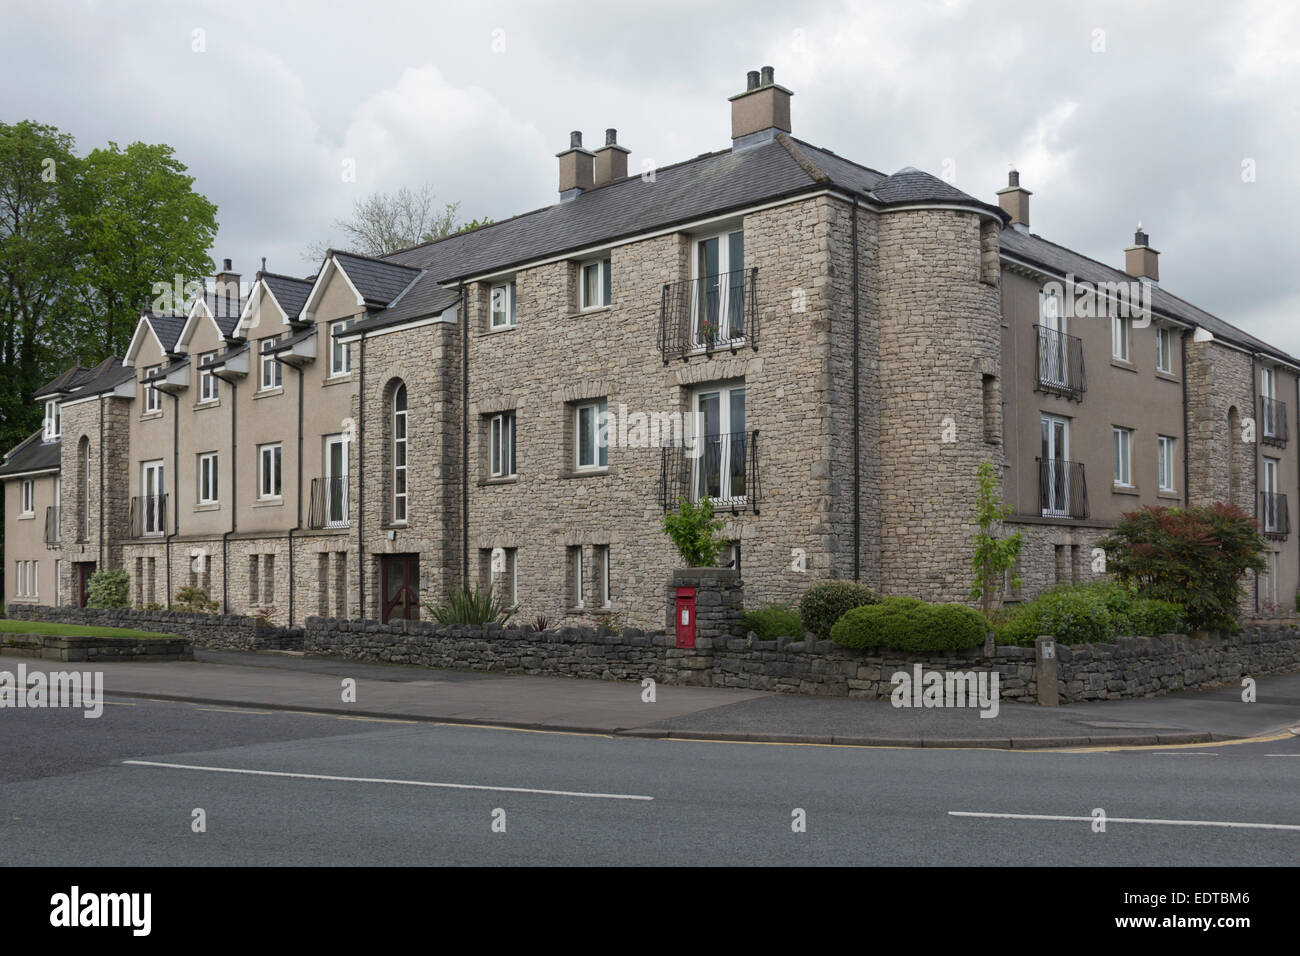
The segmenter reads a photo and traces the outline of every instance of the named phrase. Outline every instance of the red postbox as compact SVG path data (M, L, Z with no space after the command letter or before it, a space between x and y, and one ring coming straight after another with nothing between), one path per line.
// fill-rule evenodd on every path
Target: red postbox
M695 614L696 592L694 588L688 587L676 588L675 620L676 634L676 647L681 648L695 648Z

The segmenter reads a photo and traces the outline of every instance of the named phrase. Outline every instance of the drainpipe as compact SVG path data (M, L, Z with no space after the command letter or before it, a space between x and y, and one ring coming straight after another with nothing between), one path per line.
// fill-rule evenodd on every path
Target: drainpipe
M357 550L358 570L357 574L358 590L358 620L365 621L364 523L365 483L364 450L365 368L365 346L366 334L363 330L358 345L358 391L359 397L357 421L358 498L357 505L357 533L358 545Z
M1254 476L1254 486L1253 490L1255 519L1258 526L1260 518L1260 499L1259 476L1260 454L1260 433L1257 359L1252 353L1251 360L1251 388L1252 406L1251 417L1256 423L1253 446ZM1254 602L1255 614L1259 612L1259 575L1257 571L1254 577Z
M294 627L295 595L295 568L294 535L302 529L303 425L304 374L301 368L286 363L277 355L273 358L277 364L290 368L297 373L298 393L297 423L296 498L296 525L288 531L289 567L289 604L288 627Z
M179 455L179 395L174 393L170 395L173 401L173 529L165 539L166 604L169 611L172 607L172 580L171 545L173 540L179 533L179 475L178 471Z
M238 485L237 452L237 404L236 397L237 383L235 379L226 377L215 370L211 373L216 378L227 383L230 387L231 415L231 513L230 528L222 534L222 614L229 614L228 596L229 590L228 555L228 539L237 529L237 493Z
M1190 433L1189 406L1187 378L1187 341L1191 334L1190 330L1184 330L1180 338L1181 352L1181 373L1182 405L1184 424L1183 458L1184 470L1184 503L1186 507L1190 507L1189 439ZM1231 449L1231 436L1229 436L1229 448Z
M467 587L469 579L469 511L468 466L470 449L468 395L469 353L468 318L464 281L459 284L460 298L458 308L458 316L461 328L462 350L462 382L461 395L462 409L461 508L462 534L461 587Z
M107 497L104 493L104 397L102 394L99 398L99 433L98 437L99 453L99 478L100 496L98 540L98 559L97 570L104 570L104 505Z
M853 325L852 358L853 477L853 581L860 582L861 530L861 512L860 399L860 346L859 275L858 200L855 195L852 213L852 321Z

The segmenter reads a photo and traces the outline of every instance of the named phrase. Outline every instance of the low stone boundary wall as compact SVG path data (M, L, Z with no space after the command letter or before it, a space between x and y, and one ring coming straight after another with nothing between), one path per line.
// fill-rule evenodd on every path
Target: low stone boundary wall
M188 639L193 647L230 650L298 650L302 648L303 632L302 628L285 628L266 625L256 618L239 615L215 615L163 610L153 611L41 606L12 604L6 608L7 617L17 620L42 621L90 626L115 627L174 634Z
M1037 700L1035 649L1000 645L991 656L981 649L924 655L844 649L831 643L793 640L761 641L754 638L698 638L694 649L677 649L674 635L626 628L618 635L608 630L570 627L538 632L527 626L443 627L427 622L403 622L386 625L309 617L305 629L304 650L310 654L354 660L417 664L429 667L616 680L637 680L647 677L666 683L739 688L811 695L882 699L891 696L893 673L923 671L997 671L1002 701ZM1057 645L1059 694L1062 702L1141 697L1238 681L1243 677L1300 669L1300 631L1291 626L1252 626L1236 634L1118 639L1114 644Z
M69 662L108 662L141 661L157 662L193 660L192 646L189 640L182 638L158 639L142 639L85 636L65 637L51 635L6 633L0 643L0 655L30 657Z

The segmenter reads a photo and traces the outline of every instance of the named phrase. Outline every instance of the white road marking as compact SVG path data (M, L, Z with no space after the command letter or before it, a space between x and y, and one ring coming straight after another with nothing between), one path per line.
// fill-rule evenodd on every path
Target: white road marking
M136 760L125 760L124 764L128 765L236 774L330 781L414 786L435 788L502 792L603 799L643 801L652 801L654 797L643 795L602 793L454 783L382 778L375 778L249 769L192 765Z
M1199 756L1218 757L1222 755L1212 752L1175 751L1168 752L1156 752L1150 755L1159 756Z
M1184 820L1129 818L1106 816L1106 823L1123 823L1180 826L1255 829L1284 830L1300 832L1300 825L1221 821ZM1073 822L1093 822L1096 818L1088 816L1047 815L948 811L949 816L1000 819Z
M1285 754L1275 753L1270 753L1263 756L1270 757L1286 757L1295 758L1300 757L1300 754L1296 753L1289 753Z

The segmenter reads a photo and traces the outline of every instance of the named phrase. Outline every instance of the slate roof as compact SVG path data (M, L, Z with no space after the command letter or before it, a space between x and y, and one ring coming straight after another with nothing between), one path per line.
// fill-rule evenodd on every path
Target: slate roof
M352 253L333 251L332 255L370 308L384 308L390 305L411 283L420 274L420 268L403 263L367 257Z
M58 439L47 443L42 441L42 431L36 431L8 453L0 465L0 477L40 471L58 470L60 466L61 443Z
M175 351L178 340L187 320L187 316L178 316L153 313L149 313L144 316L148 321L160 341L165 352L169 353Z
M243 309L247 301L246 297L232 298L228 299L224 295L218 296L215 290L205 290L203 297L206 306L216 322L223 336L228 337L233 334ZM163 334L159 331L160 339Z
M313 280L296 278L272 273L260 272L257 277L263 281L281 307L292 321L296 320L306 302L313 284Z
M1040 236L1010 227L1003 231L1000 238L1002 251L1039 267L1052 274L1063 276L1067 273L1092 282L1134 282L1134 278L1123 271L1046 240ZM1152 290L1152 308L1158 314L1199 326L1223 341L1295 364L1300 364L1300 360L1172 294L1156 284Z
M55 395L64 394L70 391L80 383L90 371L82 366L76 365L66 369L45 385L33 392L33 398Z

